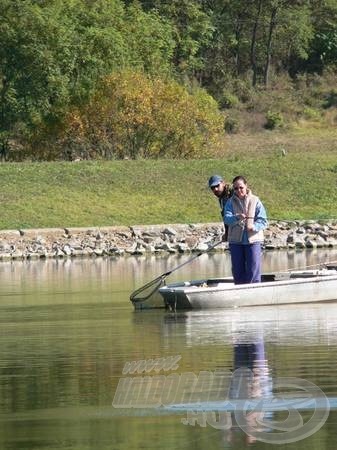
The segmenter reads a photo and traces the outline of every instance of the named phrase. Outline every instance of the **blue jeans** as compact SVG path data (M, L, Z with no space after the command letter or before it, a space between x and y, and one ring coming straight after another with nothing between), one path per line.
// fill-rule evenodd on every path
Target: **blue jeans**
M261 266L262 258L261 243L259 242L249 244L238 244L230 243L229 247L231 255L232 271L235 284L241 284L261 282Z

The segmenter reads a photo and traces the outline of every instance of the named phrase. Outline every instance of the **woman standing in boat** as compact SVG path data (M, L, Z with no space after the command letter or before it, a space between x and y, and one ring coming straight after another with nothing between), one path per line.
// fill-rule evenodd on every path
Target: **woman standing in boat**
M231 253L232 271L235 284L256 283L261 281L262 252L261 247L264 237L263 231L268 225L266 213L264 206L258 197L252 194L251 190L248 188L246 179L242 176L238 176L233 179L233 187L234 193L230 199L226 203L224 211L224 223L229 226L228 235L229 248Z

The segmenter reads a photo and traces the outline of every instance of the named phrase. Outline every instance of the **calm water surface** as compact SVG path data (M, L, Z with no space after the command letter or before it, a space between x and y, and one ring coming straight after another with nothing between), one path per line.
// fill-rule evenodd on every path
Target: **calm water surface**
M245 448L250 445L258 449L276 448L335 449L337 442L336 413L333 406L324 425L314 434L294 443L270 444L250 438L233 423L232 429L220 430L212 426L186 425L186 412L164 409L119 409L111 406L125 363L132 361L181 355L177 374L222 370L229 372L246 363L250 367L250 357L256 347L263 366L250 395L261 396L262 380L269 389L282 377L297 377L314 383L331 399L337 398L337 304L249 308L229 311L192 311L175 314L159 310L134 312L129 300L130 293L139 286L185 261L189 256L171 257L135 257L116 259L53 260L24 262L0 263L0 340L0 449L121 450L132 449L200 449ZM308 267L327 260L337 262L337 251L273 252L264 254L264 271ZM228 254L203 255L173 274L168 281L231 274ZM306 420L314 413L309 409L301 413ZM283 413L274 412L272 419L280 421Z

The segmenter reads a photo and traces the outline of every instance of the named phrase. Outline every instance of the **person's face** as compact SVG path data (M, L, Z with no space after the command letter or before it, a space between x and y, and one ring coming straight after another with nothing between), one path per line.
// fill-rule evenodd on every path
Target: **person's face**
M218 198L221 197L224 191L225 184L222 180L218 185L212 187L211 189L214 195L218 197Z
M244 198L247 194L247 186L242 180L238 180L233 184L233 188L235 192L236 195L240 198Z

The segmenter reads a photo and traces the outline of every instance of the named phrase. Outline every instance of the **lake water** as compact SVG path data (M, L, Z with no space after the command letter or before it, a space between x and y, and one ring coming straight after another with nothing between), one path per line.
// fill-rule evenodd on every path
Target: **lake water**
M128 297L133 290L190 258L185 256L132 257L116 259L75 259L0 263L0 449L123 450L164 448L181 450L234 448L239 449L252 445L258 449L335 449L337 442L336 413L337 383L337 304L246 308L227 311L188 311L175 314L159 310L134 312ZM172 380L177 384L185 377L185 388L196 377L201 380L200 372L215 378L216 374L226 374L229 389L223 399L235 399L206 412L204 408L184 409L188 396L180 383L177 398L182 405L174 409L161 397L164 393L157 391L162 407L131 407L142 403L134 390L122 408L118 407L115 395L121 378L147 377L148 382ZM268 252L264 256L264 271L309 267L325 261L337 261L337 250ZM167 281L230 275L229 254L205 254L173 273ZM278 404L269 412L245 411L241 399L269 399L274 392L295 388L287 383L294 383L311 402L293 406L291 412L278 409ZM160 359L161 364L175 361L175 366L168 370L153 369L141 375L126 373L127 362ZM243 378L237 370L239 366L248 369ZM293 392L288 392L289 400L293 399Z

